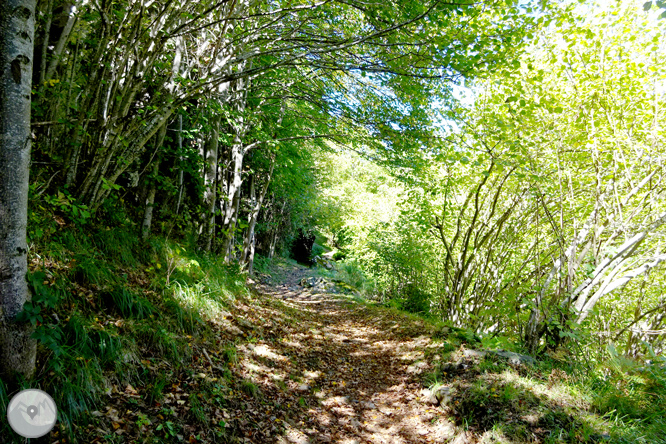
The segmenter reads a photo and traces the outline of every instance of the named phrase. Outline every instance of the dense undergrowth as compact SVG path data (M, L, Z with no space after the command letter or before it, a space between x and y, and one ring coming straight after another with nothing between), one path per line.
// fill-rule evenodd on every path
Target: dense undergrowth
M145 432L143 442L165 442L189 437L186 425L207 422L208 439L228 435L224 421L211 424L210 412L224 403L224 393L235 383L230 372L226 372L227 379L217 384L199 384L195 372L202 361L225 369L233 364L235 357L233 337L224 342L224 333L215 329L230 318L236 301L252 297L237 266L226 264L212 256L200 256L191 245L163 238L150 238L144 242L139 240L136 227L118 215L98 224L87 218L73 218L72 212L48 211L38 204L31 215L30 272L28 278L34 295L20 316L34 325L38 348L36 378L21 385L45 390L52 395L59 409L59 422L52 436L63 442L75 442L99 427L98 418L111 419L105 442L128 441L117 432L126 421L121 413L102 409L116 394L128 395L135 405L142 404L165 411L156 416L164 419L163 423L153 424L143 413L135 417L137 427ZM165 391L177 386L190 397L188 415L176 417L171 405L164 404ZM11 395L4 383L0 381L0 408L5 409ZM0 431L4 436L15 436L3 421ZM148 394L147 399L138 397L135 387Z

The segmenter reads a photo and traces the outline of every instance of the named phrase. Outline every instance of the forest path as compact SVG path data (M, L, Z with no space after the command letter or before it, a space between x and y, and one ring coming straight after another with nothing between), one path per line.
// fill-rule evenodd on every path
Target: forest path
M249 345L242 351L246 376L255 380L262 372L266 377L264 387L275 385L281 388L270 397L281 399L284 432L270 437L264 435L263 442L298 443L418 443L449 442L455 435L456 427L448 421L443 410L425 403L422 394L421 374L430 368L429 357L436 355L438 345L432 343L425 322L392 311L358 303L338 295L319 293L297 286L300 279L311 274L311 270L295 266L283 272L276 283L256 285L257 292L279 301L290 318L278 317L271 320L282 327L273 330L283 332L269 343Z

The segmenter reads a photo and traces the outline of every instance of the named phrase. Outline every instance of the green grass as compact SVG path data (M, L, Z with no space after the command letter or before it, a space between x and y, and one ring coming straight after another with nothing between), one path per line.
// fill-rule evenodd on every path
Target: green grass
M155 313L156 309L150 301L124 286L118 286L110 291L101 293L101 297L105 305L109 309L114 309L125 318L132 319L144 319Z
M252 397L257 397L259 394L259 390L258 386L254 383L250 381L246 380L242 380L240 388L243 392Z
M454 394L450 412L456 424L474 432L482 443L527 443L532 442L555 443L666 443L666 374L656 366L646 368L627 359L599 361L593 371L584 371L588 367L581 363L564 363L546 358L540 361L536 367L513 368L500 358L488 354L482 359L463 358L458 352L445 351L449 348L445 346L440 349L443 359L434 371L424 375L423 384L433 389L443 386L451 386ZM458 370L458 364L463 364L464 370Z
M144 397L126 397L127 409L115 407L123 415L128 411L145 411L136 420L146 442L177 442L183 423L192 420L209 428L209 413L216 409L210 405L224 402L222 393L212 395L213 387L186 375L193 364L201 366L200 347L222 350L214 359L222 366L235 364L238 358L233 343L213 342L213 321L228 314L235 301L251 297L238 267L225 264L213 257L199 255L175 242L153 237L144 243L138 240L134 227L121 224L116 227L74 227L49 229L48 221L40 227L40 241L31 248L31 259L38 259L33 266L33 306L40 309L30 312L37 327L35 333L38 343L38 364L35 378L10 389L0 380L0 414L4 414L10 398L20 387L39 387L52 395L59 409L58 437L73 442L86 440L90 429L110 427L106 413L96 416L91 413L102 410L112 394L127 391L127 386L141 388ZM158 420L155 406L182 384L192 384L200 395L190 398L190 416ZM16 436L3 422L0 431L11 442ZM126 442L111 429L106 442ZM259 389L246 384L243 389L256 395ZM226 381L234 377L227 371L222 376ZM215 432L220 437L226 432L218 427Z
M666 444L666 359L654 356L655 364L651 366L614 354L606 355L596 354L596 361L576 355L575 351L561 350L542 356L534 367L512 367L502 358L489 354L481 359L464 358L459 348L486 348L524 352L515 339L498 336L480 338L470 330L453 327L450 323L437 320L428 315L408 313L394 305L387 309L394 312L395 317L402 316L423 321L436 346L425 352L426 359L438 362L432 371L423 374L422 384L432 390L444 386L451 387L454 393L452 404L447 410L457 426L473 432L481 443L555 443ZM365 305L371 310L388 310L375 305ZM455 370L459 364L463 364L464 370Z
M85 285L106 286L116 284L119 280L119 276L113 272L109 266L108 262L104 260L102 256L93 252L92 254L84 253L79 253L74 256L75 267L71 277L72 281Z

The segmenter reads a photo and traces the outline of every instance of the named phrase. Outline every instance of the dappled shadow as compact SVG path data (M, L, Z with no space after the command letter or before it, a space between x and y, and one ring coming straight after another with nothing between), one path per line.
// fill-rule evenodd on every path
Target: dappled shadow
M430 366L423 360L422 348L430 342L422 328L374 311L369 308L329 294L314 293L296 286L301 273L288 274L285 283L272 286L262 285L257 289L292 309L290 322L283 315L279 321L287 323L288 334L238 346L243 358L239 364L240 377L251 379L259 384L266 400L281 399L282 417L274 419L283 427L280 433L244 434L252 442L286 442L301 443L334 442L418 443L423 442L446 442L455 435L455 428L444 416L444 410L424 403L420 396L420 373Z
M456 426L463 427L482 442L535 443L555 442L560 443L602 443L609 438L592 415L580 413L589 407L568 385L557 379L569 377L563 372L554 370L547 382L538 380L527 366L510 366L490 354L486 358L459 359L457 365L444 363L438 372L438 381L447 391L450 396L446 402L451 419Z
M439 381L457 388L456 404L435 407L422 392L424 374L443 367L442 352L452 345L432 340L433 327L414 317L356 302L340 295L318 293L297 285L301 278L312 271L297 266L285 272L279 284L256 283L255 294L239 294L225 299L194 285L177 286L172 298L148 290L88 289L79 296L95 302L94 324L87 327L79 316L68 318L62 334L78 343L101 344L98 348L73 356L72 381L89 381L92 388L104 385L103 401L76 420L76 430L90 442L153 442L354 443L415 443L440 442L471 443L493 433L505 442L583 442L595 442L600 434L568 409L566 403L530 386L515 373L482 373L477 366L464 364L459 372L449 372ZM51 442L66 437L64 425L50 436ZM100 362L105 366L96 370L94 362ZM103 373L106 380L93 381ZM139 273L129 279L143 279ZM100 361L89 360L95 354Z

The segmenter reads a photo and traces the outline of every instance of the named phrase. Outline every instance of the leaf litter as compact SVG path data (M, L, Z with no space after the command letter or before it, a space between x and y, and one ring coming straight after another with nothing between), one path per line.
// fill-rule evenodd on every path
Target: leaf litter
M414 361L431 342L423 322L395 312L362 305L339 296L301 289L295 286L310 270L297 267L283 274L284 284L256 284L251 298L238 300L229 308L228 323L220 323L213 338L186 337L191 354L186 365L178 366L143 350L140 367L154 375L154 382L143 387L119 382L108 387L106 406L94 411L86 432L90 443L117 442L177 442L200 443L216 442L281 443L421 443L450 442L460 432L448 418L445 409L425 404L422 395L422 372L431 367L426 365L414 372ZM53 443L67 443L64 438Z

